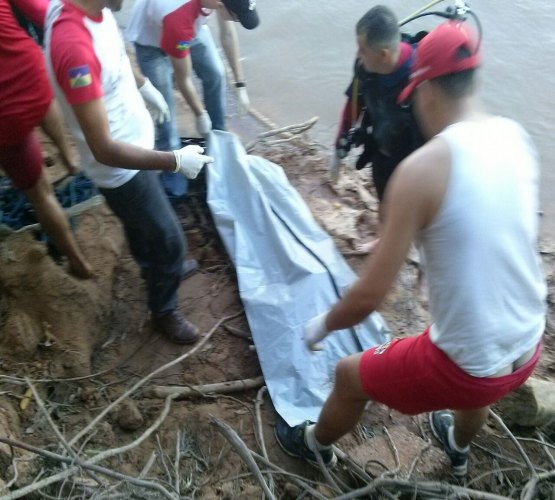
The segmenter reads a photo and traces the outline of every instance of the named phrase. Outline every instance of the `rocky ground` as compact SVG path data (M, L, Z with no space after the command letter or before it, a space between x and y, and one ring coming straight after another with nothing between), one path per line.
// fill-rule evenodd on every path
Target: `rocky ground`
M260 380L261 371L238 294L234 269L221 245L204 202L201 185L195 185L188 200L175 205L189 243L189 256L199 260L200 271L180 286L180 309L203 331L203 340L193 347L177 347L154 333L149 325L144 286L125 243L119 223L103 203L74 218L77 239L96 271L95 279L83 282L68 275L63 260L57 263L30 231L5 237L0 243L0 498L261 498L263 481L274 498L355 498L354 490L366 487L370 498L554 498L555 436L545 414L539 428L518 426L511 407L495 407L502 420L492 418L474 445L469 475L460 483L450 474L447 459L430 434L426 416L410 418L373 403L355 432L338 442L343 458L331 477L282 453L272 434L276 415ZM251 151L282 166L321 224L330 233L354 270L360 270L366 258L355 253L356 245L374 235L376 227L376 204L366 172L347 171L336 186L329 183L326 152L309 144L306 134L300 141L277 144L257 143ZM381 312L396 336L420 333L427 323L428 313L415 292L416 261L408 260ZM252 382L252 387L225 394L207 394L200 388L183 397L167 396L167 386L193 386L241 380ZM555 346L551 308L544 353L534 377L551 383L555 374ZM555 255L553 245L542 241L541 248L550 284L550 308L553 300ZM60 175L54 159L53 176ZM256 129L247 123L241 131ZM512 423L511 430L504 428L504 421Z

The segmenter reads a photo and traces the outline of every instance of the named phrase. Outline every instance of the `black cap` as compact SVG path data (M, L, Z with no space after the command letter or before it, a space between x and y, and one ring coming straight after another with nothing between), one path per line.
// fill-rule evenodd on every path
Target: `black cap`
M231 13L235 15L243 27L250 30L256 28L260 22L258 14L256 10L256 0L222 0L225 6Z

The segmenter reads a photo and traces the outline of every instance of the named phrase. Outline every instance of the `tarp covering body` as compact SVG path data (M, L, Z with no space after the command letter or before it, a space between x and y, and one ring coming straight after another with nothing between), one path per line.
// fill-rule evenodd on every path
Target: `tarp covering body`
M337 249L329 235L317 224L305 202L289 182L281 167L265 159L247 154L240 142L233 134L216 131L210 135L208 153L215 158L215 162L207 166L208 203L218 231L236 270L239 290L270 396L277 411L292 426L307 420L315 421L333 385L334 368L340 358L389 340L389 332L383 318L374 312L362 323L352 329L335 332L325 340L325 350L315 353L308 351L302 339L304 324L317 314L327 312L357 277Z

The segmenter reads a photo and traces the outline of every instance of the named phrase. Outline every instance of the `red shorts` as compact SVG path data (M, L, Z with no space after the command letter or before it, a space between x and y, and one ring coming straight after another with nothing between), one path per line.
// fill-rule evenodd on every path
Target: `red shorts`
M361 355L359 371L362 387L372 400L382 403L403 413L411 415L442 409L467 410L482 408L495 402L524 383L531 374L539 359L541 348L541 342L530 360L511 374L499 377L476 377L469 375L448 358L446 354L431 342L428 329L418 336L396 339L366 351Z
M20 143L12 146L0 146L0 166L11 180L14 185L20 189L25 190L34 187L38 181L42 173L43 158L40 143L35 132L31 131Z

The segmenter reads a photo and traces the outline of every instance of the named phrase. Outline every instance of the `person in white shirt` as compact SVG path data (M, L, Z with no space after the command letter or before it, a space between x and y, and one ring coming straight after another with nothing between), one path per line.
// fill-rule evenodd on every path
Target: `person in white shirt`
M185 259L186 244L176 216L163 193L157 178L157 170L179 173L189 178L195 178L203 166L212 161L199 146L189 146L169 152L154 151L154 126L143 99L155 107L159 116L167 112L163 98L150 82L134 75L112 12L107 7L119 10L123 0L51 0L46 18L45 53L50 79L79 152L84 173L98 186L112 210L122 223L130 249L146 280L149 307L154 328L176 343L190 343L198 340L198 329L178 311L177 291L187 266Z
M475 72L481 61L480 43L466 22L452 20L438 26L419 42L409 84L400 95L400 102L412 97L419 126L429 141L401 162L392 177L385 198L387 214L381 241L361 277L331 310L315 317L305 325L304 340L311 351L324 348L325 338L333 331L352 327L378 308L395 279L413 241L418 242L426 260L430 292L431 327L419 335L395 339L383 345L342 359L336 367L335 385L322 410L317 423L289 427L280 419L276 428L277 441L290 454L315 462L318 454L330 466L336 460L330 445L355 427L369 400L378 401L406 414L430 413L430 426L451 460L454 475L464 476L467 471L470 442L486 421L489 406L525 382L539 359L546 312L546 284L537 250L539 170L536 151L526 133L515 121L482 113L475 96Z
M236 20L247 29L253 29L260 23L254 0L136 0L125 33L126 39L134 44L138 63L142 72L164 96L170 111L170 119L156 126L156 148L160 150L171 150L179 147L180 140L177 128L174 94L174 82L195 116L196 127L200 136L206 136L211 129L226 130L226 91L224 66L206 22L208 16L213 11L217 12L220 28L220 39L234 75L239 104L244 108L249 106L248 96L239 58L239 47L234 25ZM179 198L187 193L187 181L181 176L163 173L160 180L170 198ZM192 80L193 69L202 82L203 100L198 94Z

